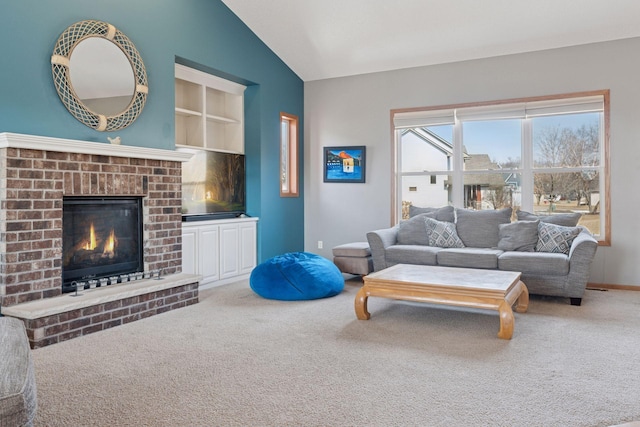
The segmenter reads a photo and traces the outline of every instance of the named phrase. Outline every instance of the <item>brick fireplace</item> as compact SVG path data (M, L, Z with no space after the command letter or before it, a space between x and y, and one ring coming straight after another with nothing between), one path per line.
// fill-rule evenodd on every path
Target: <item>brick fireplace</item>
M5 133L0 136L0 314L24 319L33 349L39 347L108 328L198 302L198 277L181 273L182 250L181 233L181 165L189 156L174 151ZM63 198L74 196L134 196L142 198L143 224L143 262L145 271L162 270L162 279L145 279L86 291L85 295L73 298L68 294L62 295L62 252Z

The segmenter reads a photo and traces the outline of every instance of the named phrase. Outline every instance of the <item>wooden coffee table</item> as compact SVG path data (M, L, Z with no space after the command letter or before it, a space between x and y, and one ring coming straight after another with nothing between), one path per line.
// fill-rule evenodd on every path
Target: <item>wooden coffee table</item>
M526 286L520 279L521 273L506 271L399 264L363 277L364 284L355 297L355 310L357 318L361 320L369 320L370 314L367 310L367 299L371 296L395 299L494 310L499 311L500 325L498 338L511 339L514 327L514 318L512 307L516 303L516 312L527 312L529 296Z

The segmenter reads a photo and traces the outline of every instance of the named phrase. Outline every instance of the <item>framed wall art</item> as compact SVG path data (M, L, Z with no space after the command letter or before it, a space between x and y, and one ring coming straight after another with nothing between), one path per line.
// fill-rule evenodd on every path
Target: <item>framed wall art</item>
M324 182L353 183L365 183L366 150L366 146L339 146L337 147L324 147Z

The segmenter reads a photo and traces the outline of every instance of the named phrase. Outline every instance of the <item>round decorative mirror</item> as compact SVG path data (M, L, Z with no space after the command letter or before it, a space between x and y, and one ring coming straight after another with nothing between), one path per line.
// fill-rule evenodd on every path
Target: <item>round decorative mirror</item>
M72 115L81 122L97 131L114 131L127 127L136 119L143 109L148 92L147 76L141 57L132 42L121 32L112 25L102 21L89 20L76 23L67 28L58 39L51 60L54 84L62 102Z

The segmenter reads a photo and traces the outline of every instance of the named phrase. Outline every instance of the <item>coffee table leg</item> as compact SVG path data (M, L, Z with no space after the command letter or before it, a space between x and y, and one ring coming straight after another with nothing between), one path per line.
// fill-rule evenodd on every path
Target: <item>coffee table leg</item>
M366 320L370 319L370 314L367 310L367 304L368 296L363 286L358 292L356 296L354 304L355 308L356 315L359 320Z
M500 328L498 333L498 337L504 339L508 340L512 338L514 326L514 317L513 312L510 305L507 301L502 301L499 306L498 310L500 319Z
M525 284L520 280L519 284L522 290L516 302L515 311L519 313L523 313L527 311L529 302L529 293L527 288Z

